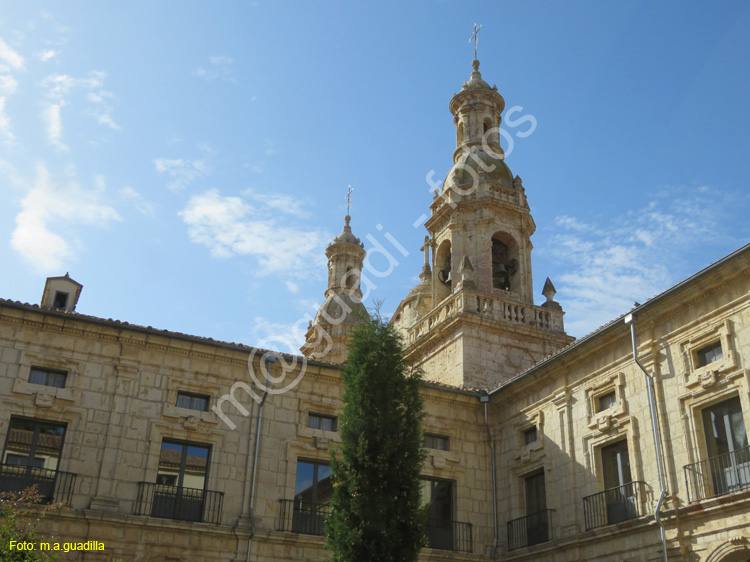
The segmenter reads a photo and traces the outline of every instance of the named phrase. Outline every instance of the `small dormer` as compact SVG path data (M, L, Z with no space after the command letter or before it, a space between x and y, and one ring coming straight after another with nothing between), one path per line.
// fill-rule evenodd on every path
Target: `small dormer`
M68 272L64 276L47 278L42 298L41 307L65 311L74 311L82 289L83 285L70 278Z

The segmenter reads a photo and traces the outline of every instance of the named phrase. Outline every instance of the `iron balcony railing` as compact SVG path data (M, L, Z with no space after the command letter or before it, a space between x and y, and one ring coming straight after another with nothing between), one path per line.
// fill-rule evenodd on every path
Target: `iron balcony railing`
M428 519L425 526L425 534L428 540L428 547L435 549L472 553L473 549L472 527L471 523L466 522L432 519Z
M645 483L641 481L634 481L624 485L609 489L583 498L585 526L587 531L595 528L618 523L639 517L644 514L643 504L645 497Z
M737 450L712 457L706 460L684 466L689 503L744 490L750 489L750 445Z
M325 519L331 512L331 507L327 504L317 504L303 501L282 499L280 502L280 531L290 531L294 533L323 536L324 532Z
M202 522L216 524L220 524L223 504L223 493L214 491L166 485L144 482L139 482L136 501L135 514L184 521Z
M45 504L54 502L70 504L73 490L77 476L76 474L56 470L25 466L5 464L0 464L0 492L20 492L35 485Z
M302 534L323 536L325 530L325 519L331 512L332 508L327 504L318 504L296 500L280 499L280 513L279 530ZM451 521L428 520L425 526L425 533L430 548L463 552L472 552L472 527L470 523Z
M508 551L514 550L543 543L549 541L551 537L551 512L554 510L544 510L516 519L507 522L508 544Z

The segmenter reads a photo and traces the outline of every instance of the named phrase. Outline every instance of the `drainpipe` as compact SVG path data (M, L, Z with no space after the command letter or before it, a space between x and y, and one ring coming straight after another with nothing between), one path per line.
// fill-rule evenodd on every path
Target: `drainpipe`
M256 427L255 444L251 480L250 498L249 503L250 514L251 534L248 542L246 558L246 562L249 562L252 542L255 533L254 504L256 485L256 477L259 451L260 447L263 406L268 394L270 382L270 374L271 363L275 363L277 359L275 356L265 355L266 367L266 384L264 392L259 405Z
M666 537L665 528L660 518L659 513L663 503L666 492L666 490L661 448L659 427L655 402L653 376L649 374L638 358L635 330L635 320L632 313L625 316L624 322L630 326L634 361L644 374L646 384L648 391L648 395L657 463L660 488L660 495L654 513L655 522L659 525L662 545L664 562L668 562Z
M494 558L497 550L499 537L498 517L497 508L497 495L496 472L496 461L495 448L488 420L488 410L489 394L485 389L484 394L480 397L480 401L484 406L484 423L487 435L489 448L491 457L492 481L492 496L494 531L494 537L491 549L490 556Z

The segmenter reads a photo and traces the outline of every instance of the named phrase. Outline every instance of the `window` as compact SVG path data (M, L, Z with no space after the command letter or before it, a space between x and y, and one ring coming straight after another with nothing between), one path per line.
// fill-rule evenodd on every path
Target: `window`
M712 479L714 496L729 493L750 487L750 449L739 396L730 399L703 409L702 413L704 430L709 458L708 463Z
M176 407L202 411L208 411L209 407L210 396L199 394L179 391L178 393Z
M722 349L720 341L717 341L696 351L697 365L698 367L702 367L719 360L723 357Z
M335 416L331 416L313 413L309 413L307 427L314 429L318 429L328 431L336 431L336 423L337 419Z
M36 367L32 367L28 379L30 383L35 384L58 388L64 388L66 383L67 375L66 371L61 371Z
M55 296L53 303L53 307L57 309L66 309L68 305L69 293L66 292L56 291Z
M327 512L327 505L333 494L331 479L332 471L327 464L315 461L298 460L292 514L292 532L305 534L322 535L324 531L324 518Z
M623 440L601 448L601 453L604 487L604 500L606 507L606 524L612 524L632 519L637 516L637 491L631 477L627 440Z
M524 445L528 445L537 441L538 439L538 432L536 426L523 430Z
M543 469L524 478L525 491L526 513L526 536L528 545L540 544L549 540L546 499L545 479Z
M449 442L449 437L441 435L436 434L424 433L424 447L437 450L450 451Z
M203 521L204 495L209 457L210 446L163 440L161 448L151 511L151 516L188 521Z
M427 506L427 519L425 531L430 548L449 550L454 550L453 501L453 481L445 480L422 478L422 500Z
M20 491L35 484L46 501L51 501L54 493L58 467L66 426L59 423L17 418L11 418L2 459L3 464L0 468L0 491Z
M612 391L598 397L597 402L597 412L601 412L613 408L616 404L616 391Z

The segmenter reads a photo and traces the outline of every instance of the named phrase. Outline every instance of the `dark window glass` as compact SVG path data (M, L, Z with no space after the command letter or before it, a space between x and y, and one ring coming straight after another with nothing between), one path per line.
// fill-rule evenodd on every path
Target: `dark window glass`
M326 463L298 460L297 467L294 496L296 504L326 504L330 501L333 491L331 480L332 471Z
M208 395L197 394L185 392L178 392L177 401L176 406L183 408L201 411L208 411L210 398Z
M65 292L57 291L55 295L53 306L54 308L63 309L67 308L68 302L69 294Z
M617 392L613 391L606 394L602 395L598 397L598 406L597 413L611 408L616 405L616 393Z
M546 510L546 499L545 480L543 470L525 478L526 515L540 512Z
M696 351L698 367L702 367L719 360L722 359L723 355L721 343L717 341Z
M524 438L524 444L527 445L536 442L538 439L537 427L533 427L528 429L523 432Z
M446 451L450 451L449 444L449 437L441 435L434 434L430 434L426 433L424 436L424 447L427 448Z
M51 422L13 418L10 424L5 446L5 450L3 458L3 463L21 466L31 466L53 470L57 469L62 447L65 430L65 425Z
M621 486L631 482L631 475L628 451L627 440L623 440L613 444L601 448L604 488L609 489Z
M329 416L320 414L310 413L308 417L308 428L319 429L329 431L336 431L336 424L337 418L334 416Z
M454 530L453 525L454 507L453 503L454 493L453 481L422 478L422 500L427 506L427 520L425 528L425 534L432 549L454 550Z
M702 411L705 435L707 440L708 452L711 457L727 453L732 453L749 445L739 396L706 408Z
M172 482L176 486L198 489L204 489L206 481L210 446L167 441L163 441L161 449L157 477L157 481Z
M36 367L32 367L30 372L29 379L30 383L59 388L64 388L66 382L67 374L65 371L61 371Z

